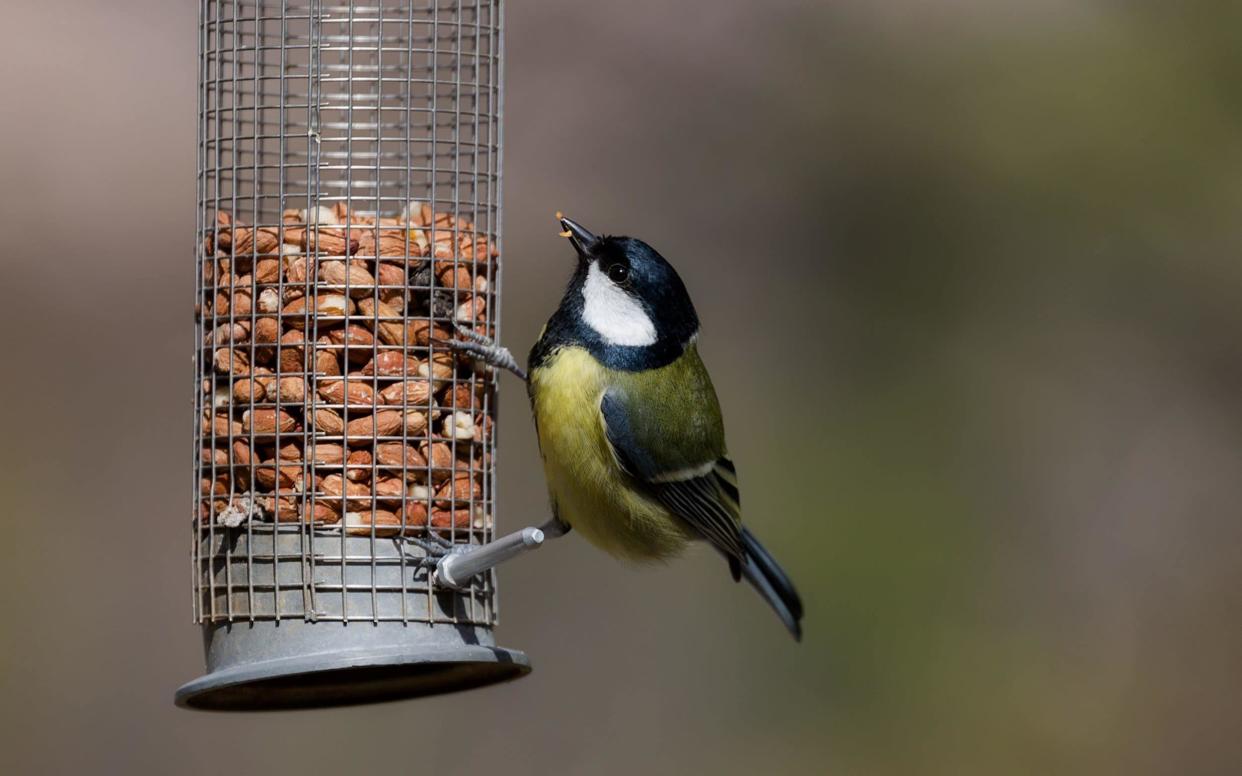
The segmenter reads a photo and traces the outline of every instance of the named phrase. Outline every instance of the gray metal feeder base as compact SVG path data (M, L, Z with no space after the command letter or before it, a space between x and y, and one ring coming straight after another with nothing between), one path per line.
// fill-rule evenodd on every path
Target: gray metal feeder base
M203 628L209 673L180 687L174 695L177 706L208 710L272 710L326 707L403 699L468 689L513 679L531 672L525 653L495 646L490 629L446 624L386 622L312 622L285 620L217 624Z

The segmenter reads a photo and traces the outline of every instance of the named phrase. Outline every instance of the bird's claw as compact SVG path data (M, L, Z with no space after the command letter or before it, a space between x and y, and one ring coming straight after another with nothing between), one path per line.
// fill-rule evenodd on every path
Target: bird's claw
M470 354L477 360L494 367L512 372L526 382L527 374L517 363L509 349L498 345L490 338L473 330L454 324L455 330L462 339L443 340L444 344L456 351Z
M472 329L465 327L458 323L454 323L454 329L458 334L475 343L490 347L495 347L494 341L490 338Z
M402 543L401 550L406 556L414 561L420 566L430 569L434 569L442 558L452 552L453 543L434 534L429 534L427 538L404 536L404 541L417 547L424 551L421 555L409 552L406 546Z

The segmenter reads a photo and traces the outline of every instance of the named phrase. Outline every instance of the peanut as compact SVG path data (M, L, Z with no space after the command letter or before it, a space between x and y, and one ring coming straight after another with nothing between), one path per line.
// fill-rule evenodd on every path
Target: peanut
M195 310L203 321L201 442L198 504L201 525L213 520L236 527L253 518L287 523L305 520L324 527L342 523L351 536L395 536L404 520L410 533L485 525L489 516L462 506L481 499L483 479L491 464L482 442L490 437L492 416L484 410L488 378L457 382L458 369L471 361L440 346L456 321L486 334L490 268L483 265L496 255L496 246L469 221L412 201L400 217L364 215L338 202L282 213L283 227L250 226L221 211L207 236L201 272L203 293Z

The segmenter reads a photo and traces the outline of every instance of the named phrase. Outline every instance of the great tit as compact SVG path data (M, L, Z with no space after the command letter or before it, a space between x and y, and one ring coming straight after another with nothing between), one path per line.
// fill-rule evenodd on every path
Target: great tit
M721 411L711 379L696 349L700 321L683 283L674 268L648 244L630 237L598 236L558 213L558 218L578 257L577 266L562 300L529 355L527 377L507 350L465 331L470 342L453 341L453 345L526 378L555 519L544 529L558 535L574 528L590 542L615 556L638 561L661 560L677 555L690 541L705 539L726 559L735 582L744 577L776 612L795 639L801 639L802 603L790 579L741 521L737 474L727 454Z
M555 214L579 259L562 300L529 354L529 376L506 349L470 329L457 329L465 339L445 340L448 345L515 374L527 382L554 516L543 532L558 536L576 528L594 545L626 560L663 560L678 554L693 540L704 539L727 560L735 582L744 577L774 609L794 637L802 641L802 603L789 577L741 522L738 475L724 445L724 425L712 380L697 353L698 316L679 274L651 245L631 237L596 236L575 222Z

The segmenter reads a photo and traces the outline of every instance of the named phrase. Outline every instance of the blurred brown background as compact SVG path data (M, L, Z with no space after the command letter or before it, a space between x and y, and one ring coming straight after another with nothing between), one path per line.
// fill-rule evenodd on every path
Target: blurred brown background
M1242 520L1242 262L1242 16L1236 3L890 2L523 2L507 8L506 343L524 353L557 300L572 260L550 217L559 208L595 229L643 236L680 267L706 323L702 346L720 392L753 526L799 582L808 606L805 643L795 647L769 612L704 549L665 569L631 571L571 537L503 570L501 643L529 651L535 674L511 685L432 700L345 710L248 716L195 714L172 707L172 689L202 671L198 632L190 623L187 517L190 507L196 4L133 0L8 7L0 55L0 219L4 338L0 676L0 768L6 773L431 773L1235 774L1242 765ZM503 528L543 519L546 499L521 387L504 384Z

